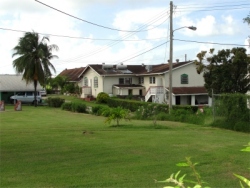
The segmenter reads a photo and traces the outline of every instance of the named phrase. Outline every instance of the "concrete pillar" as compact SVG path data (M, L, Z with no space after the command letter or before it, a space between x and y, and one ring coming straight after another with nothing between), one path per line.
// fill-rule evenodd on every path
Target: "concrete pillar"
M191 95L191 106L195 106L195 95Z
M172 95L172 105L176 105L176 99L175 95Z
M208 105L211 106L212 106L212 98L208 96Z

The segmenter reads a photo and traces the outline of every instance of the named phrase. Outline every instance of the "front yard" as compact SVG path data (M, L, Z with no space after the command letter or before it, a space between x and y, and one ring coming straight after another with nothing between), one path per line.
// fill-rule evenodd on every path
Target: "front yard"
M186 179L194 180L189 169L177 167L176 163L185 161L185 157L191 157L192 162L199 162L197 169L203 180L207 182L209 187L240 187L238 179L234 177L233 172L245 176L249 179L249 153L239 151L250 141L249 134L196 125L185 124L176 122L158 121L159 128L155 128L150 121L143 121L133 120L128 122L122 121L120 127L114 127L104 124L105 117L74 113L44 106L35 107L31 106L24 106L22 111L15 112L11 106L6 106L6 111L0 113L0 162L0 187L7 187L162 187L167 184L154 183L154 179L164 180L181 169L181 174L188 173Z

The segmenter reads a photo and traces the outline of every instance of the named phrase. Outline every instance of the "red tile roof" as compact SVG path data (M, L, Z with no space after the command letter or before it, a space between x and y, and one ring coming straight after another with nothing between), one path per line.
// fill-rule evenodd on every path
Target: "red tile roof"
M79 67L81 68L67 69L64 70L58 75L63 76L64 76L68 78L68 81L72 82L76 82L80 80L80 79L79 75L84 71L85 67Z
M178 95L183 94L206 94L208 93L205 88L206 87L173 87L173 93L177 95L180 94Z

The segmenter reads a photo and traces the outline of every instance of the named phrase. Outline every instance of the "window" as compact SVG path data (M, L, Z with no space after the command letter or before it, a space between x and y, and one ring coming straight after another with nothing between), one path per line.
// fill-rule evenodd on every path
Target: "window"
M26 92L26 95L29 96L33 96L33 92Z
M119 78L119 84L132 84L132 78Z
M94 77L94 88L98 88L98 77Z
M155 84L155 77L149 77L149 80L150 84Z
M132 78L125 78L125 84L131 84L132 82Z
M124 78L119 78L119 84L124 84Z
M182 74L181 77L181 84L188 84L188 75L186 74Z
M25 92L20 92L16 94L18 95L16 96L25 96Z
M88 86L88 78L86 77L84 77L84 86Z
M144 77L139 77L139 84L144 84Z

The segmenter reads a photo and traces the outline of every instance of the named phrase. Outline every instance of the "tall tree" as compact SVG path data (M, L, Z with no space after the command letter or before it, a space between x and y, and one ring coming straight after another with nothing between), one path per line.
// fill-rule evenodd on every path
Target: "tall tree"
M20 38L18 44L14 48L14 53L11 57L18 56L13 62L13 66L17 73L23 74L23 78L27 83L34 82L34 106L37 106L37 87L38 81L42 85L44 85L46 75L47 77L52 75L50 68L56 73L55 67L51 64L50 60L58 56L52 54L53 50L58 50L58 46L53 44L48 46L49 37L44 37L40 40L38 33L32 32L26 32L23 37Z
M249 75L250 69L250 57L247 56L245 48L234 48L232 49L221 50L216 54L214 54L214 49L210 49L208 53L205 51L200 52L197 56L198 60L195 60L196 68L198 74L203 73L204 80L206 84L204 85L208 92L211 97L212 89L214 93L246 93L250 88L250 79Z
M250 25L250 12L249 14L245 19L244 17L243 21L249 24L247 25Z

